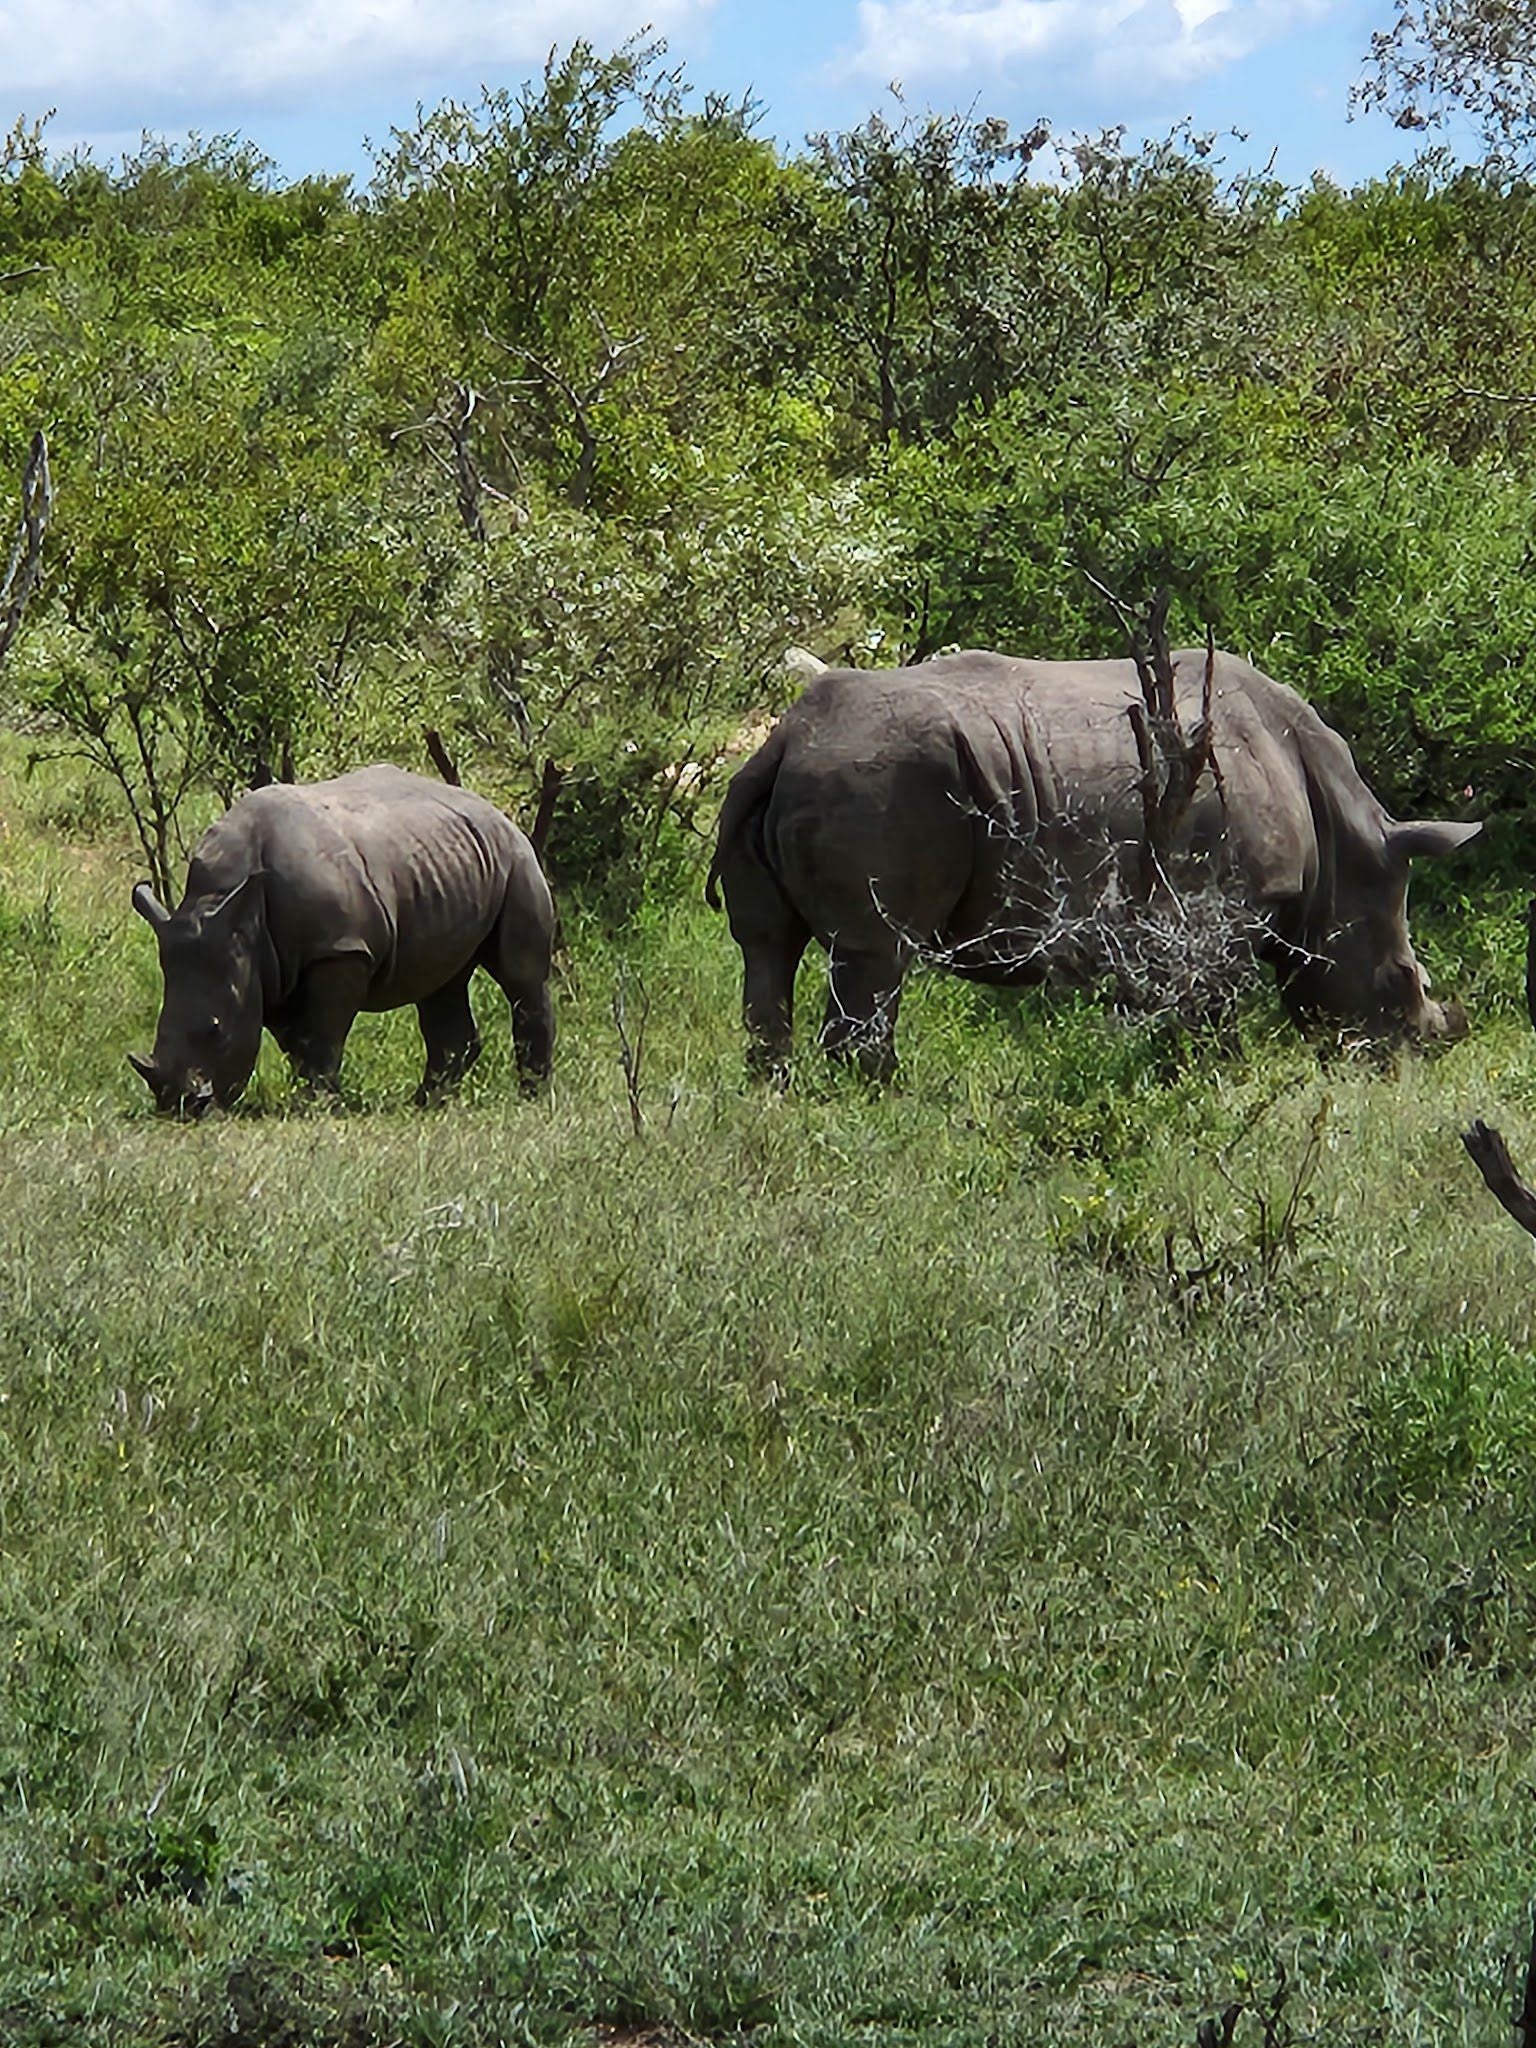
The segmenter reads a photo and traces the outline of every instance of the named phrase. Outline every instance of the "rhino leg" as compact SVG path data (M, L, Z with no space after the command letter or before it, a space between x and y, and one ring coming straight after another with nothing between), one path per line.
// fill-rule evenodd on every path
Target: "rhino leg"
M510 1008L520 1091L532 1096L551 1074L555 1033L553 1007L548 986L550 967L549 936L542 923L531 919L515 904L508 905L479 959L502 989Z
M546 983L524 996L511 998L514 1041L521 1091L526 1095L534 1095L551 1074L555 1029L553 1007Z
M481 1052L481 1042L474 1020L468 993L472 967L417 1004L418 1021L426 1049L426 1067L414 1099L418 1106L426 1106L460 1083Z
M811 936L810 928L793 910L778 885L749 844L735 846L722 863L721 875L731 932L743 955L743 1019L748 1037L748 1068L759 1079L782 1080L786 1075L792 1047L794 989L796 973Z
M831 1058L853 1059L870 1079L888 1081L896 1069L894 1037L906 960L901 952L850 952L833 949L829 962L828 992L820 1043Z
M748 1066L755 1075L767 1079L784 1079L792 1050L794 986L797 968L809 941L809 931L781 931L771 939L760 935L749 944L743 941L743 1019L748 1036Z
M289 1059L297 1078L305 1087L331 1093L339 1092L340 1067L346 1039L366 996L369 971L367 960L345 956L318 963L308 969L282 1023L274 1025L274 1036Z

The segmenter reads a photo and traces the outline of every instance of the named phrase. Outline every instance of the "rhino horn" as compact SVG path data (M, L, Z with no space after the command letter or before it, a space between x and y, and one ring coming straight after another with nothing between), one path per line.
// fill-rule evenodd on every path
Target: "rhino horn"
M1483 829L1480 822L1457 822L1442 820L1419 820L1392 824L1387 829L1387 842L1390 849L1406 858L1435 856L1455 851L1478 834Z
M170 922L170 914L160 902L147 882L139 882L132 890L132 907L157 930Z
M152 1060L143 1058L131 1052L126 1055L130 1064L151 1089L158 1090L159 1080L158 1072Z

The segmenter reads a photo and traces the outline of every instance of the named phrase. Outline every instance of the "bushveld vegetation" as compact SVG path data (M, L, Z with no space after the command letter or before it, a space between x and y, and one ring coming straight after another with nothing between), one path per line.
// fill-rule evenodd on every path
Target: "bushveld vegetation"
M688 100L655 53L571 54L525 97L436 110L381 151L373 188L277 183L237 141L62 164L20 126L0 186L0 459L14 475L45 425L57 491L44 579L5 666L0 772L0 2037L18 2044L438 2043L685 2037L896 2043L1484 2042L1504 2039L1536 1867L1535 1287L1528 1243L1488 1199L1456 1140L1474 1111L1531 1130L1536 1048L1518 1003L1536 623L1530 568L1536 231L1531 189L1499 170L1423 165L1352 193L1225 181L1204 138L1054 145L983 121L866 127L782 159L736 109ZM1168 585L1180 613L1323 704L1394 809L1488 811L1485 839L1419 885L1415 939L1475 1031L1437 1062L1319 1058L1258 988L1220 1045L1077 1001L1003 998L918 975L899 1085L877 1094L806 1056L783 1094L744 1084L733 949L699 894L722 758L785 695L784 644L878 662L964 642L1073 654L1114 645L1085 570L1120 592ZM245 1110L196 1128L157 1124L122 1054L149 1037L158 994L153 948L127 908L135 873L172 888L188 837L258 771L422 758L431 724L475 783L545 822L565 918L556 1081L546 1101L516 1104L501 1019L459 1102L418 1115L410 1017L364 1020L341 1115L296 1106L269 1049Z

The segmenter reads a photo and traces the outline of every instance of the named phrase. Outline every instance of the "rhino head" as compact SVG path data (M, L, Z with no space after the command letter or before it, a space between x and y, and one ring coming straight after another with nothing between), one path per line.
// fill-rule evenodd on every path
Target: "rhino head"
M151 1089L159 1112L199 1117L214 1105L229 1106L240 1096L255 1068L264 1024L259 954L264 925L264 903L260 875L251 875L223 896L182 905L173 916L144 882L135 886L133 906L156 932L165 991L152 1055L146 1059L129 1053L129 1061Z
M1480 824L1424 820L1384 824L1381 845L1366 855L1348 843L1338 849L1329 914L1301 939L1282 938L1280 980L1287 1006L1301 1019L1320 1015L1352 1021L1376 1036L1407 1034L1428 1040L1455 1041L1467 1033L1466 1015L1458 1003L1443 1004L1430 998L1430 979L1411 949L1406 912L1410 859L1452 852L1479 833Z

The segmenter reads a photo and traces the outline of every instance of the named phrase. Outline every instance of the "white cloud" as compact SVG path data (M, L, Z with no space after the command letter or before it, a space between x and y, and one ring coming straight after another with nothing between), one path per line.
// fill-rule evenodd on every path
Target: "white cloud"
M1217 72L1326 7L1327 0L859 0L859 45L845 58L848 74L911 84L1012 71L1023 65L1074 65L1100 85L1142 82L1159 89Z
M551 47L582 37L603 51L615 47L645 23L661 33L706 13L712 0L0 0L0 48L5 50L5 107L36 112L56 103L69 119L100 112L152 128L193 109L294 108L389 82L409 94L420 80L469 72L491 81L498 72L540 64Z
M1176 0L1177 10L1184 29L1191 33L1197 30L1208 20L1227 12L1230 5L1230 0Z

